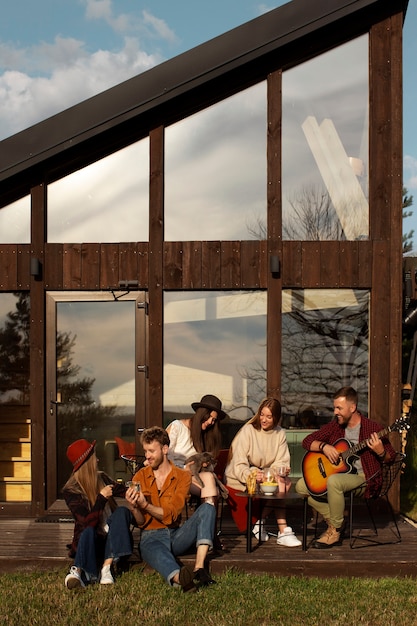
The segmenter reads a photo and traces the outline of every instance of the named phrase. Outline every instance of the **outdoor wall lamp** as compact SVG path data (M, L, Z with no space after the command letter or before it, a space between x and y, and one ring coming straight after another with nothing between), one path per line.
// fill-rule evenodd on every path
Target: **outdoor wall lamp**
M271 274L275 277L279 277L280 273L280 261L278 255L270 255L270 270Z
M30 275L35 278L39 278L41 277L42 269L42 265L39 259L33 256L30 260Z

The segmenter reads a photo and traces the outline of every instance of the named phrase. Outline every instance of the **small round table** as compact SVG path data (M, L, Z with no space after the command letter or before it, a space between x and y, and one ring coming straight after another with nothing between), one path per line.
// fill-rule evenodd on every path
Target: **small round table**
M247 523L246 546L246 552L248 553L252 552L252 506L253 500L260 500L260 515L262 519L262 511L266 503L276 503L280 506L284 506L288 503L297 500L303 500L303 526L302 547L303 551L307 551L307 522L308 496L305 496L292 491L284 493L278 492L271 495L267 495L260 493L250 495L246 492L237 492L235 496L246 498L248 502L247 509ZM258 543L262 543L261 536L261 532L259 532L259 538Z

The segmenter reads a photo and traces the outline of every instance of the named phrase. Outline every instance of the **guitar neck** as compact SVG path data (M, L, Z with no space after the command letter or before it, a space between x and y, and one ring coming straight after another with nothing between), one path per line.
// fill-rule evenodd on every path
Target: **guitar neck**
M357 452L363 449L367 446L368 439L366 439L350 447L349 449L342 453L342 457L345 458L349 456L353 455ZM375 434L381 439L384 436L392 431L392 427L388 427L384 429Z

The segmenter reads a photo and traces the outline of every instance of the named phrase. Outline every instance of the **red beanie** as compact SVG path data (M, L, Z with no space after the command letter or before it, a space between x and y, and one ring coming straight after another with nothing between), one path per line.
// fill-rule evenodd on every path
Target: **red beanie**
M67 456L70 461L73 465L73 472L77 471L81 466L89 457L94 450L96 440L91 443L84 439L79 439L71 444L67 449Z

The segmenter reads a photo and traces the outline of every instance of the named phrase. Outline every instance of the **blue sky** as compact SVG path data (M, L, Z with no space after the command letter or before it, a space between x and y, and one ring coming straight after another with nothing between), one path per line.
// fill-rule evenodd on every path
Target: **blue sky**
M60 111L239 25L286 2L276 0L263 3L252 0L180 0L51 0L14 0L3 7L0 28L0 140ZM404 30L404 184L414 197L414 215L405 221L404 231L415 230L414 246L417 250L417 120L415 114L417 98L416 62L417 56L417 0L410 0Z

